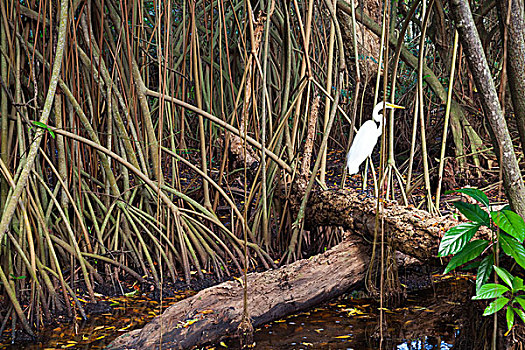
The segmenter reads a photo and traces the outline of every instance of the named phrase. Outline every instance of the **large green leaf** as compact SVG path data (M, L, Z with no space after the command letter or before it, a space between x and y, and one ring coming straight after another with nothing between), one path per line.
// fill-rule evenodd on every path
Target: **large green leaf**
M494 266L494 268L498 276L499 276L511 289L513 285L513 281L514 277L505 269L500 267Z
M518 308L514 308L514 310L522 320L522 322L524 322L525 324L525 315L524 311Z
M492 218L496 225L504 231L515 238L521 243L523 243L525 236L525 223L523 219L517 214L509 210L500 210L502 211L492 212L491 213Z
M510 291L510 289L503 285L493 283L490 283L483 285L474 297L472 297L473 300L490 299L499 297L505 293Z
M517 263L523 268L525 268L525 249L522 244L512 237L504 233L500 233L499 238L499 242L500 246L505 253L510 256L514 258Z
M474 188L465 188L461 189L444 192L447 194L457 192L465 194L473 198L479 202L483 204L488 208L489 206L489 202L488 198L485 193L478 189Z
M523 291L523 279L519 277L515 276L512 282L512 286L513 292L522 291Z
M525 309L525 297L523 296L516 296L514 300L518 302L521 306L521 307Z
M444 273L445 274L449 272L455 268L469 261L478 257L484 250L488 245L490 241L482 240L476 240L471 242L464 246L464 247L459 253L452 257L445 270Z
M485 316L493 314L499 311L500 310L508 303L509 299L505 297L500 297L489 304L489 305L485 310L483 314L483 316Z
M468 223L463 223L449 229L445 234L440 244L438 252L438 256L441 257L453 254L455 254L463 248L467 244L477 231L481 225L478 223Z
M494 255L490 254L483 259L480 264L477 271L476 284L476 292L479 293L480 288L487 282L491 274L493 269L494 259L493 260Z
M515 315L514 310L514 308L510 307L508 307L506 313L506 318L508 330L509 330L513 327Z
M490 226L490 221L489 214L478 205L459 201L457 202L453 202L453 205L468 219L474 222L482 224L486 226Z

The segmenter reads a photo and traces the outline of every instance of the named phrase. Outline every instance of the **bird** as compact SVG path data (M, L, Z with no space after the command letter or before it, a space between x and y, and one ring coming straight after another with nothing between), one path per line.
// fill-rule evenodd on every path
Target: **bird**
M379 103L374 107L371 120L366 121L359 129L354 139L346 158L346 166L350 175L358 173L360 165L371 155L379 137L382 133L384 117L381 113L385 108L404 109L404 107L389 103L384 101ZM375 123L379 123L379 126Z

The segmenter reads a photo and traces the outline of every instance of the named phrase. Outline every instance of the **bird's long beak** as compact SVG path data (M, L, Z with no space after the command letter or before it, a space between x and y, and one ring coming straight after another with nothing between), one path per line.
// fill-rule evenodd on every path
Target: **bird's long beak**
M405 109L405 107L403 106L397 105L390 103L389 104L387 101L386 106L393 108L400 109Z

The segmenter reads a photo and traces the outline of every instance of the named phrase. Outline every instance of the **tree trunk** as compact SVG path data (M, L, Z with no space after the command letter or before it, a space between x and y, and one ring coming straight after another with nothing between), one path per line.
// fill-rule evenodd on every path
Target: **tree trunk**
M508 32L507 41L508 39L507 71L508 69L509 88L511 95L513 107L521 142L522 148L525 147L525 26L522 9L523 9L523 0L511 0L510 21L507 27ZM500 15L501 23L505 23L508 11L508 0L497 2Z
M506 122L502 113L495 87L481 43L475 25L468 2L464 0L451 0L451 9L456 21L457 29L477 88L481 95L481 102L485 113L488 119L494 135L493 144L499 157L499 163L503 173L503 181L506 193L509 199L512 209L525 218L525 189L511 139Z
M309 259L301 260L276 270L272 270L261 273L252 273L248 275L248 304L250 316L254 327L309 308L321 302L329 300L343 293L364 278L369 262L369 248L358 238L354 236L324 253ZM243 316L243 287L239 281L229 281L205 290L170 307L161 315L141 329L133 331L118 338L109 345L107 349L185 349L217 342L221 339L235 334Z
M436 258L440 239L448 229L458 224L456 220L444 217L435 217L425 211L416 209L411 206L400 206L392 202L383 202L380 207L379 214L379 222L384 219L384 227L386 235L395 249L414 257L424 262L438 265L442 263L441 259ZM373 238L375 225L376 199L372 198L361 199L362 195L353 190L331 190L327 191L320 191L312 193L307 208L305 225L307 229L317 226L341 226L369 239ZM298 205L296 199L292 199L292 209ZM480 235L489 234L482 229Z

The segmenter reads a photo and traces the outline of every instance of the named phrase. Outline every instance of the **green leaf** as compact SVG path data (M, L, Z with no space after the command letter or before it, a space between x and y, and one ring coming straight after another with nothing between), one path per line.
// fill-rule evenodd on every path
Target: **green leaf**
M513 281L512 282L512 288L513 292L521 291L524 290L523 287L523 279L519 277L514 277Z
M504 294L505 293L510 291L510 289L503 285L493 283L489 283L484 285L483 285L474 297L472 297L473 300L477 300L497 298Z
M525 236L525 223L523 219L517 214L509 210L500 210L502 211L492 212L491 213L492 218L496 225L504 231L515 238L521 243L523 243Z
M459 201L451 203L466 217L466 218L474 222L482 224L486 226L490 226L490 221L489 214L478 205Z
M481 261L474 261L461 267L461 270L464 271L468 271L470 270L479 268Z
M37 121L32 121L32 124L40 128L44 129L49 132L51 136L54 140L55 137L55 134L51 129L49 126L44 123Z
M512 288L512 282L514 278L506 269L500 267L494 266L494 268L499 277L510 287Z
M505 297L500 297L489 304L489 305L485 310L483 314L483 316L485 316L493 314L499 311L500 310L508 303L509 299Z
M478 257L484 250L488 246L489 242L485 240L476 240L469 243L456 255L453 258L452 257L445 270L444 273L445 274L457 267L473 259Z
M477 272L476 283L476 293L479 293L480 288L487 282L492 272L494 263L493 254L490 254L482 260L480 264Z
M473 198L479 202L483 204L488 208L489 206L489 202L488 198L485 193L478 189L474 188L465 188L461 189L449 191L446 191L445 194L447 194L457 192L465 194Z
M20 276L16 276L13 274L9 274L12 279L15 280L24 279L28 277L24 275Z
M523 268L525 268L525 249L522 244L521 244L513 238L503 233L500 233L499 238L499 242L500 246L505 253L510 256L514 258L517 263Z
M508 307L506 313L506 318L508 330L509 330L513 327L515 315L514 310L512 307Z
M37 121L33 121L32 124L36 126L47 130L49 128L47 124Z
M525 324L525 312L523 310L516 308L514 308L514 310L518 315L521 319L523 323L524 322Z
M521 296L516 296L514 300L518 302L521 306L521 307L525 309L525 297Z
M465 246L479 229L480 225L479 223L462 223L448 230L443 237L439 247L438 253L438 257L441 257L457 253L465 247Z

